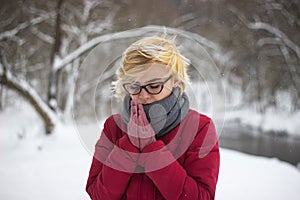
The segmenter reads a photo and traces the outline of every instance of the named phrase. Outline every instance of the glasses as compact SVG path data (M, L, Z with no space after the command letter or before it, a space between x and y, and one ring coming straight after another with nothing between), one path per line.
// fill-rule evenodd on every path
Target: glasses
M146 92L153 95L159 94L163 89L165 84L166 83L170 80L172 76L169 76L165 81L161 82L150 83L142 86L138 84L127 83L123 84L125 91L132 95L136 95L140 93L143 90L141 89L145 89Z

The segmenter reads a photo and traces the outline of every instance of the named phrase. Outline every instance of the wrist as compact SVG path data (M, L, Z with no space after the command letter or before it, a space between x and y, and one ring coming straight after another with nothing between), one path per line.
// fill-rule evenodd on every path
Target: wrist
M138 148L130 142L130 141L127 135L124 135L118 140L117 145L117 146L123 149L124 150L135 153L139 153L140 152L139 148Z
M140 143L140 148L141 152L144 152L144 149L150 145L156 142L156 141L155 137L150 137L152 138L144 138L146 139L140 138L140 141L143 141L141 142Z
M143 167L145 167L147 164L147 162L154 162L155 158L158 157L161 151L165 151L164 150L166 147L164 143L160 140L158 141L154 141L153 143L149 144L143 148L143 149L138 159L138 163Z

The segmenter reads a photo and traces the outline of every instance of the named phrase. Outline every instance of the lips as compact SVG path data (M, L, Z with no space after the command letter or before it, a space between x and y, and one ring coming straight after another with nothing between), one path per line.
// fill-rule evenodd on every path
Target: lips
M143 101L139 100L141 101L137 101L138 104L147 105L153 103L153 101Z

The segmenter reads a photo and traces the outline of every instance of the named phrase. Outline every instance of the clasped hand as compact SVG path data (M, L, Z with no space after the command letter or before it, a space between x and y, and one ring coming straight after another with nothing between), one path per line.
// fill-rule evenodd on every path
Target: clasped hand
M128 137L132 144L142 151L146 146L156 141L155 137L155 133L153 129L148 121L142 105L143 104L137 104L133 99L131 102L131 114L129 122L127 128Z

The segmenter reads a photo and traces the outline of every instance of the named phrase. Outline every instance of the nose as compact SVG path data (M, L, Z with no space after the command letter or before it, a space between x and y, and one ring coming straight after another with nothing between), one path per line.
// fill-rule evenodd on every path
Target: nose
M150 95L145 89L146 88L142 88L140 93L138 94L138 98L143 99L147 99L151 96Z

